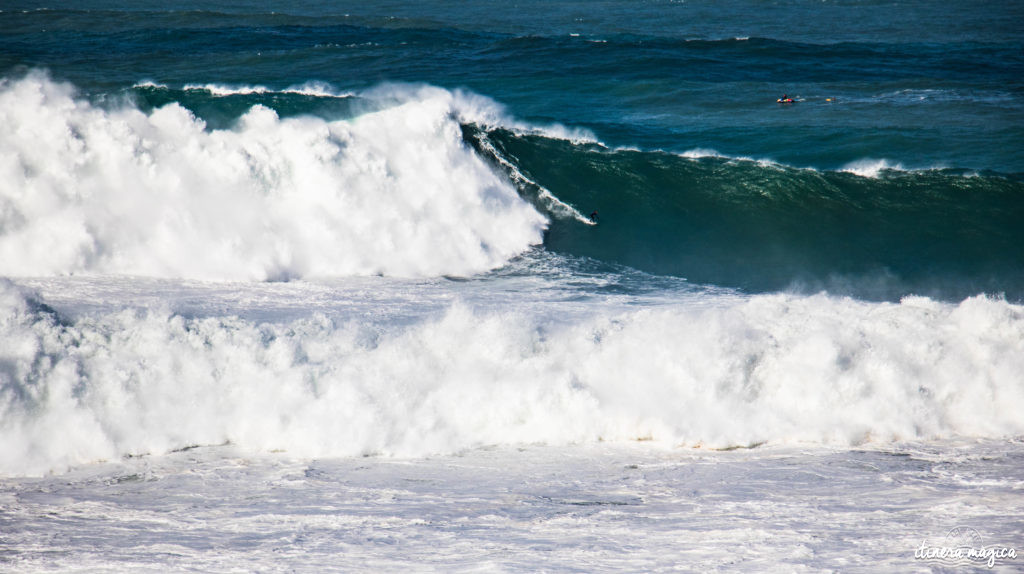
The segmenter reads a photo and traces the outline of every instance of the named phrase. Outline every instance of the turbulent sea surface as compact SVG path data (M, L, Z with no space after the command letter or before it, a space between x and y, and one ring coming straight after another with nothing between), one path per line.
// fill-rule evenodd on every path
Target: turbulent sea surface
M17 0L0 6L0 569L15 571L390 571L402 569L449 571L906 571L972 567L1014 572L1024 562L1024 385L1024 2L662 0L403 2L302 1L271 9L259 2L82 1L66 5ZM983 558L938 556L942 548L979 548Z

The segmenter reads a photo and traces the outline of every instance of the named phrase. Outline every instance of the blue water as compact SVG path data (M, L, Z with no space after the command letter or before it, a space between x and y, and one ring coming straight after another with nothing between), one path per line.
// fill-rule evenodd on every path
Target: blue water
M0 0L0 569L126 571L348 570L645 571L783 570L894 571L953 563L915 560L915 550L960 544L971 531L990 548L1020 546L1024 416L1024 0L979 3L942 0L543 0L300 1ZM1000 557L995 570L1010 571L1021 563Z
M857 1L732 1L472 2L300 2L272 11L255 2L78 2L73 9L43 2L7 2L0 14L0 75L13 82L36 69L74 85L80 97L102 107L134 106L148 113L173 102L184 106L213 129L228 129L254 105L268 106L282 118L309 115L335 121L365 112L363 93L393 83L428 85L485 96L521 122L587 131L595 141L576 143L476 125L463 125L467 144L501 171L516 170L534 187L517 185L528 200L542 188L583 213L600 212L599 227L554 218L544 238L545 249L657 274L755 292L783 289L828 290L888 300L912 293L955 299L982 292L1024 297L1024 39L1024 1L999 2L982 8L969 3ZM331 97L287 92L290 87L314 83L330 87ZM775 103L783 93L797 99L792 105ZM194 86L227 86L229 92L202 90Z

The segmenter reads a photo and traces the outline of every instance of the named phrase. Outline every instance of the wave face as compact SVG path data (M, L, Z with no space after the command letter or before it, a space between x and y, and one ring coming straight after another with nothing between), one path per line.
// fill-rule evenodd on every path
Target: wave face
M722 157L700 150L684 154L607 148L497 130L467 130L467 139L498 165L514 164L526 191L542 188L583 212L598 210L600 225L584 227L566 218L555 218L545 238L546 248L630 266L653 273L685 277L690 280L759 291L799 288L890 299L911 293L959 299L979 292L1003 293L1018 300L1024 292L1024 182L1020 177L949 169L902 170L883 161L854 163L839 171L800 169L762 161Z
M492 444L566 444L607 440L651 440L664 445L723 447L799 442L846 446L874 440L909 440L959 436L1000 437L1024 434L1020 373L1024 371L1024 307L980 296L954 305L911 297L898 304L876 304L823 296L767 295L700 305L667 305L570 315L538 313L523 305L489 310L457 303L421 320L377 324L320 314L271 324L233 316L189 317L165 311L128 309L73 317L59 314L19 287L0 284L0 474L35 474L91 461L229 442L247 450L285 449L293 456L426 455Z
M246 108L229 129L212 129L176 101L144 112L133 106L98 107L76 97L70 87L33 72L24 78L0 82L0 200L0 275L15 276L92 273L219 279L283 279L294 277L382 274L408 276L475 273L497 267L541 240L546 219L517 196L515 189L463 143L454 93L436 88L393 95L391 106L346 120L329 121L309 115L282 119L274 110L259 104Z
M915 170L884 160L862 160L833 171L791 167L768 161L728 157L701 148L682 153L607 147L588 131L518 121L492 100L472 93L424 86L384 85L357 93L341 93L325 84L307 83L276 91L262 86L190 85L178 89L150 83L137 84L121 103L91 104L40 72L0 84L0 115L10 129L0 136L0 275L39 276L88 273L183 278L264 280L355 275L432 276L473 274L500 267L533 246L662 275L755 292L795 289L894 300L911 293L955 300L983 292L1024 299L1024 177L951 168ZM597 210L599 226L584 215Z

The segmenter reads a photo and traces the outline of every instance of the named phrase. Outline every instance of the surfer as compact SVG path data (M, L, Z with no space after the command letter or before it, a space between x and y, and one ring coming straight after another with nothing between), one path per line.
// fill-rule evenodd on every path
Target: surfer
M793 99L789 98L787 94L783 94L782 97L777 100L778 103L793 103Z
M590 221L596 224L598 221L598 213L595 209L590 215L589 217Z

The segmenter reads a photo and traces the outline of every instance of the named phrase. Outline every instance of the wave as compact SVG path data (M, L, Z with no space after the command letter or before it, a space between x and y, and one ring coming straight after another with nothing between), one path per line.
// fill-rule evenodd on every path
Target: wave
M387 83L360 91L341 91L326 82L309 82L280 89L259 85L187 84L179 88L150 81L136 83L132 88L133 102L144 110L152 110L174 102L181 105L205 121L229 127L248 109L256 105L268 107L283 117L314 115L327 119L348 118L426 99L441 98L451 100L451 116L462 124L471 124L487 129L502 128L518 135L540 135L548 138L565 140L576 144L601 143L591 131L584 128L566 126L556 123L540 124L521 121L508 112L504 106L487 97L460 89L450 90L422 84Z
M869 178L877 178L887 171L907 171L901 164L895 163L885 160L864 159L858 161L852 162L841 168L840 171L850 173Z
M1024 256L1018 246L1024 243L1024 178L1009 175L943 168L913 170L888 160L864 160L835 171L791 167L769 161L725 157L705 148L682 153L608 148L595 144L578 145L539 137L519 136L499 129L471 131L468 138L485 157L494 149L503 158L515 158L515 170L581 213L600 212L600 226L584 227L554 216L544 240L547 249L624 265L649 272L757 292L783 289L820 290L893 300L912 293L957 300L981 292L1001 293L1014 299L1024 298Z
M387 84L348 95L324 83L274 89L250 85L170 87L149 82L131 88L136 104L102 108L76 97L72 88L33 73L0 84L0 112L10 129L0 136L0 149L8 159L0 168L0 275L127 274L163 277L256 280L371 274L411 276L468 275L497 268L533 246L701 283L758 292L794 289L894 300L911 293L954 300L983 292L1024 299L1024 225L1024 177L950 168L910 169L893 160L861 160L831 171L792 167L764 159L728 157L705 147L679 152L607 147L586 129L521 122L493 100L470 92L419 85ZM600 226L584 215L597 211Z
M736 445L802 443L848 446L874 441L919 440L958 436L1006 438L1024 433L1018 406L1024 399L1019 373L1024 372L1024 307L980 296L951 305L920 297L880 304L825 296L768 295L693 306L665 305L551 318L522 306L487 312L457 302L439 315L377 326L318 315L278 323L262 323L235 317L190 318L158 310L131 310L64 317L18 286L0 285L0 473L24 475L58 471L87 462L227 443L252 451L282 450L305 457L368 455L422 456L496 444L558 444L642 440L665 446L728 448Z
M209 93L216 96L245 95L274 93L287 94L294 94L310 96L333 98L347 98L355 96L353 92L341 92L324 82L308 82L303 84L289 87L282 90L273 90L265 86L249 86L245 85L235 86L220 84L186 84L182 89L186 91L200 91ZM147 87L169 89L166 85L144 82L134 86L142 88Z
M403 92L404 99L348 119L331 121L311 116L284 118L263 104L247 107L230 129L212 129L176 101L144 111L131 106L105 110L76 97L72 88L35 71L22 79L0 82L0 119L5 124L0 145L0 275L14 276L92 273L219 279L265 280L296 277L380 274L409 276L466 275L494 268L541 241L547 219L521 199L508 181L500 177L463 142L458 116L465 113L482 114L485 107L463 106L465 97L437 88Z

